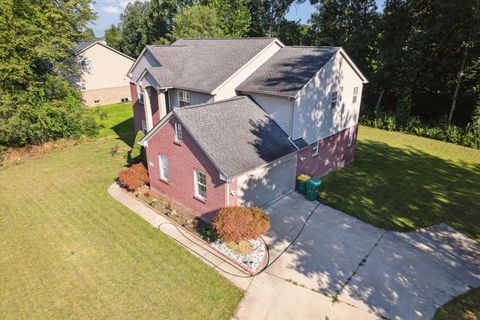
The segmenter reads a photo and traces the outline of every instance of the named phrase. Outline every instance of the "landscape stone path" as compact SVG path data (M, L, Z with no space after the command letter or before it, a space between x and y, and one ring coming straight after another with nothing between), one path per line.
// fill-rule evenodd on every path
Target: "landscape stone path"
M375 227L327 206L306 200L296 193L290 193L269 206L265 211L270 215L272 228L265 239L270 248L271 261L277 257L296 236L310 212L315 210L297 241L272 265L263 273L252 278L244 278L246 274L201 241L190 235L185 239L174 226L166 224L159 229L244 291L245 295L239 306L234 318L242 320L255 319L374 319L382 317L393 319L431 319L437 308L472 287L480 287L480 244L444 224L406 233L387 231ZM113 197L139 215L156 228L161 224L170 221L122 190L114 183L108 190Z

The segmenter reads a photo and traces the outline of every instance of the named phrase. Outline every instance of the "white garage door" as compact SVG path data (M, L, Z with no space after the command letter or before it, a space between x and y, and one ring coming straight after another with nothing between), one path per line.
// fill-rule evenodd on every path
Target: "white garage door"
M292 154L263 168L257 169L250 172L239 177L237 181L238 186L238 200L240 205L249 206L262 206L270 202L285 193L294 190L295 184L296 158L296 154Z

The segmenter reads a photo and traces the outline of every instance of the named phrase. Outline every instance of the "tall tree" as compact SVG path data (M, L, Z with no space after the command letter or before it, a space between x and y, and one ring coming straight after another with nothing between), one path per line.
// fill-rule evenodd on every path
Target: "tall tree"
M248 0L238 0L234 1L228 0L211 0L209 3L210 6L214 8L222 21L222 28L224 32L226 37L244 37L250 29L250 26L252 21L250 12L248 6Z
M216 10L210 6L206 5L196 5L187 7L175 16L173 30L170 36L174 39L183 38L195 38L208 37L212 38L225 36L225 32L222 28L222 22Z
M92 28L85 28L82 33L82 35L81 37L83 41L95 41L97 39L94 32Z
M251 27L248 36L267 36L271 37L276 36L280 33L280 26L293 2L301 3L305 0L250 0L248 5L251 13L252 21Z
M122 36L121 31L117 26L113 25L110 26L110 27L105 30L105 40L107 44L107 45L118 50L121 50L122 40Z
M148 13L146 23L148 38L148 43L153 43L162 39L166 38L168 34L172 31L173 27L173 18L184 6L191 2L184 3L184 1L172 0L151 0L149 4Z
M120 22L119 26L122 34L121 49L122 52L133 57L137 57L143 49L146 44L149 44L149 37L148 26L146 17L148 16L149 8L149 2L142 2L137 0L133 3L128 3L124 11L120 16Z
M11 146L20 146L30 143L37 143L57 138L91 134L95 131L95 122L85 111L82 105L80 93L67 79L74 81L79 74L73 52L74 44L82 39L82 33L89 21L95 17L89 0L49 0L40 1L18 0L3 0L1 4L0 25L0 144Z

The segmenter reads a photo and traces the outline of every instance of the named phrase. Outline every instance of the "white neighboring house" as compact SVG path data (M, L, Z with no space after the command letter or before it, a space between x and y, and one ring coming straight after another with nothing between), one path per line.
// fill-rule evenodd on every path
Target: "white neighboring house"
M75 53L79 65L83 71L80 79L77 84L81 91L85 105L90 106L95 106L121 102L126 102L131 100L129 84L129 79L126 74L134 62L134 59L108 46L102 41L93 41L91 42L82 42L78 43L75 49Z

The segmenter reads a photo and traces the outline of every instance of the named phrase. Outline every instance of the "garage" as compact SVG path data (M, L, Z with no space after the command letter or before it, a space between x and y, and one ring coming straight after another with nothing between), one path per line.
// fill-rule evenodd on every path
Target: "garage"
M244 174L237 179L238 203L244 206L256 206L260 207L266 205L280 196L290 191L294 190L295 186L296 158L298 156L294 153L279 159L263 167L258 168Z

